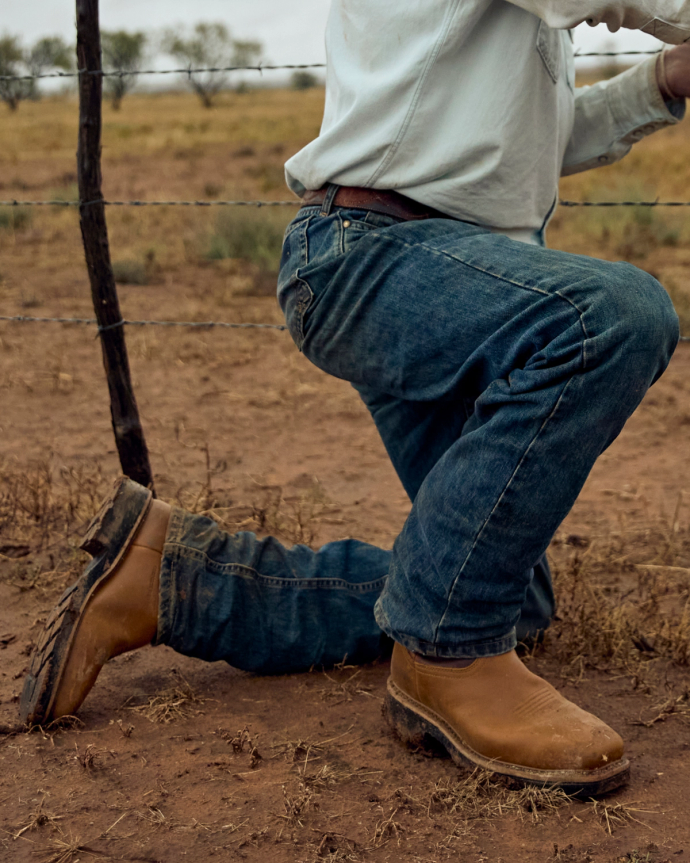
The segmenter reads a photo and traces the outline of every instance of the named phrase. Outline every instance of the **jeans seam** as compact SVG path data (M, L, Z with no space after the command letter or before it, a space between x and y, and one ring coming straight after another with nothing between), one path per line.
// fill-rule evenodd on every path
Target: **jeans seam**
M296 281L304 286L307 293L304 298L300 297L297 302L296 310L299 328L299 342L298 347L301 353L305 339L304 330L304 315L311 305L314 299L314 293L307 281L296 274Z
M514 470L497 499L489 514L475 536L472 546L468 552L460 568L454 578L449 591L445 609L434 632L434 641L437 642L439 632L449 611L453 593L458 582L483 533L517 475L525 460L560 405L571 382L572 376L566 382L554 406L525 450Z
M546 297L557 297L571 307L577 314L584 337L582 344L582 365L583 369L587 367L586 358L587 354L586 343L590 338L584 320L584 313L573 300L565 296L558 290L551 292L513 280L501 275L488 271L457 256L444 251L433 249L424 243L409 243L398 237L386 237L387 241L402 245L411 250L420 248L433 255L449 259L490 277L522 289L536 293Z
M227 569L233 574L250 577L277 585L286 585L299 588L312 587L332 587L341 586L359 593L363 593L378 589L384 585L386 581L385 577L372 581L353 584L342 579L328 579L306 578L296 579L264 575L248 565L237 563L220 563L201 550L178 541L171 541L168 545L177 552L174 557L178 559L183 556L182 552L191 552L193 556L205 560L220 570L219 575L224 574Z
M179 551L175 542L166 540L164 555L165 570L161 566L161 582L165 582L165 592L162 583L159 593L159 608L156 634L151 644L158 645L167 643L173 628L173 616L175 604L173 597L173 586L175 579L175 565L179 557ZM170 526L178 527L181 521L174 508L171 517Z

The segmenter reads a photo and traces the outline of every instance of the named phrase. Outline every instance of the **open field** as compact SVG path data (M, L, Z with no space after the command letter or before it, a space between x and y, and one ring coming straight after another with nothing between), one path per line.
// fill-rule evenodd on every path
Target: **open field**
M117 469L99 348L92 327L0 323L0 859L15 861L137 860L370 861L499 863L663 863L690 855L687 790L690 755L690 344L680 345L670 367L596 468L551 549L560 604L559 617L543 647L525 660L571 698L611 723L627 739L634 772L631 786L597 805L508 788L482 776L463 775L447 760L405 750L380 717L387 664L261 679L178 656L166 648L147 649L111 662L72 726L12 733L28 654L53 602L84 564L78 537ZM196 331L143 328L127 331L137 395L161 498L212 515L229 529L251 529L314 545L349 535L390 547L410 506L364 408L348 384L324 376L299 354L287 334L275 331ZM110 199L286 198L281 164L318 131L323 93L264 90L227 94L211 112L186 95L129 96L118 114L105 107L104 187ZM259 214L274 229L252 247L252 261L239 260L231 242L241 215L191 208L111 209L108 213L113 258L130 283L120 286L123 313L130 318L283 322L271 293L272 239L291 212ZM0 212L0 315L90 316L91 312L76 211L49 208ZM690 336L690 212L559 210L548 235L551 246L613 259L625 258L655 274L670 291ZM0 199L75 198L76 104L68 99L26 104L0 122ZM686 123L641 143L624 163L564 181L561 196L570 199L690 199L690 126Z

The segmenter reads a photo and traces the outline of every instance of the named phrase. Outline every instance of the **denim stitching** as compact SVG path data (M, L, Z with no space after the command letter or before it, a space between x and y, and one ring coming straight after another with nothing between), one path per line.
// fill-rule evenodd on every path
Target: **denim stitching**
M565 384L555 404L548 417L544 421L532 440L525 450L520 460L497 500L494 506L477 533L472 546L453 580L449 593L445 610L435 630L434 639L437 640L439 631L448 613L453 593L458 581L475 549L478 542L511 485L522 465L549 422L552 418L560 405L573 378L571 377Z
M304 318L307 311L311 305L314 299L314 293L307 281L300 277L296 277L296 281L303 287L298 297L295 310L298 326L299 343L297 345L301 353L305 341L304 326Z
M192 557L205 562L206 568L220 575L225 574L238 576L264 582L269 586L281 587L288 586L303 588L340 587L356 593L367 593L381 588L387 582L385 577L373 581L354 584L341 579L317 579L313 578L303 579L284 578L264 575L248 565L233 563L219 563L204 552L180 541L173 541L169 544L175 546L177 551L177 559L181 560Z
M159 601L159 609L157 629L153 644L158 645L167 643L173 630L173 620L175 604L173 600L173 586L175 579L175 565L179 559L179 551L174 540L165 542L164 559L168 569L166 580L167 588L165 595L160 590ZM177 510L173 508L170 521L170 528L175 529L180 526L182 519ZM165 608L160 607L162 598L165 602Z
M297 301L295 311L298 328L298 336L297 347L301 352L305 340L304 331L304 316L314 299L314 293L309 285L300 275L300 270L303 268L299 266L295 270L293 278L297 282L302 286ZM303 261L307 266L309 262L309 252L308 229L314 216L309 216L300 225L300 233L298 238L300 249L300 263Z
M577 314L586 341L590 338L583 319L584 313L569 297L565 296L559 291L550 292L535 286L527 285L503 275L497 274L465 260L458 256L445 251L431 248L424 243L409 243L400 237L386 236L385 240L402 245L411 250L422 249L428 253L450 259L478 272L519 288L537 293L546 297L558 297L572 307ZM583 359L585 353L583 341Z

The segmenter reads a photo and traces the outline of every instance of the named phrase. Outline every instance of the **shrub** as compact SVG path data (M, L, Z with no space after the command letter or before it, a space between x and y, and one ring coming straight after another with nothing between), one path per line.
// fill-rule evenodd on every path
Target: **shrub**
M26 227L30 224L32 217L31 209L24 207L10 206L0 207L0 229L20 230Z
M300 91L317 87L320 83L318 77L309 71L301 70L293 73L291 77L291 85L292 89Z
M279 264L284 230L289 214L270 212L266 210L258 211L243 208L241 212L236 210L225 210L220 212L217 218L215 231L208 241L206 256L208 260L219 260L231 258L240 259L252 262L263 272L277 272Z
M147 285L149 281L149 276L146 265L134 259L123 259L112 262L112 268L116 283L120 284Z

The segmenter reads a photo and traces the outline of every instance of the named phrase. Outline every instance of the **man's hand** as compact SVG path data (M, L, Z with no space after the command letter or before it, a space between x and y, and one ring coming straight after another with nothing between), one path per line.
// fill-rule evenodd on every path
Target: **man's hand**
M667 50L658 58L657 67L657 78L660 90L665 99L670 99L682 97L690 98L690 41Z

